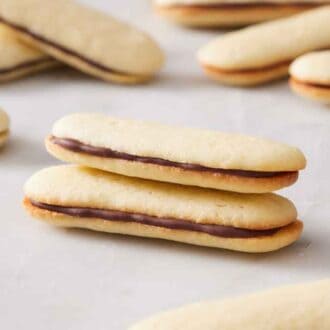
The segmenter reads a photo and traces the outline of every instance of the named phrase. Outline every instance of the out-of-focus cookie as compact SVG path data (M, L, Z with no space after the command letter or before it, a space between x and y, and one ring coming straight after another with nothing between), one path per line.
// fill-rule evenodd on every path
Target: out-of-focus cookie
M262 193L276 190L292 184L298 179L298 171L304 168L306 164L304 156L297 148L263 139L238 134L234 134L180 127L174 127L139 121L119 119L100 114L93 114L79 113L66 116L55 123L51 134L46 140L46 148L52 155L61 160L125 175L142 178L175 183L247 193Z
M2 110L0 108L0 147L2 147L6 142L9 136L9 118L7 114Z
M159 70L163 63L163 54L158 45L146 34L132 27L105 14L79 4L75 1L61 0L1 0L0 5L0 21L17 33L21 38L57 59L86 73L107 81L122 83L136 83L148 80Z
M204 302L182 307L172 311L168 311L140 322L128 329L130 330L221 330L266 330L305 330L309 329L320 330L325 330L330 329L330 279L326 280L278 288L238 298L218 301Z
M59 65L59 63L47 55L23 43L18 38L16 34L3 25L0 25L0 82L4 82L16 79Z
M99 231L145 237L166 239L190 244L249 252L266 252L279 249L290 244L298 239L302 230L302 223L298 221L295 207L289 200L274 194L240 194L158 182L122 176L98 170L74 166L58 166L42 170L31 177L25 185L25 208L34 217L52 224L65 227L76 227Z
M257 85L287 76L290 63L296 58L301 55L312 51L330 47L330 6L325 6L286 18L260 24L226 34L217 38L199 50L198 54L198 58L207 75L211 78L221 83L225 84L241 86L248 86ZM302 33L302 31L308 31L308 33Z
M313 100L329 104L330 102L330 51L318 51L320 52L315 52L304 55L296 59L290 66L290 85L293 91L299 95Z
M232 0L155 0L154 5L155 11L161 15L176 23L194 27L233 27L253 24L288 16L313 8L320 5L329 4L329 0L302 0L298 2L290 0L285 2L281 0L242 0L238 1Z

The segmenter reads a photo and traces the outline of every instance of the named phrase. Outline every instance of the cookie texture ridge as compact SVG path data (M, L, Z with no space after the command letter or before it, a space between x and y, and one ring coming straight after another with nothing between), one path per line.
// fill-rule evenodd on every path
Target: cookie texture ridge
M283 144L263 139L248 136L189 128L167 126L154 123L113 118L102 114L72 114L57 121L53 127L51 135L46 139L46 147L51 154L61 160L130 176L176 183L241 192L267 192L282 188L296 182L298 175L298 171L305 167L306 161L301 151L296 148Z
M302 230L302 223L298 221L295 207L289 200L274 194L263 194L249 195L218 191L151 181L122 176L88 168L68 165L48 168L38 172L29 179L25 186L25 207L32 216L55 225L66 227L77 227L106 232L171 240L198 245L222 248L250 252L265 252L278 249L290 244L299 238Z
M163 53L157 44L145 33L108 15L86 7L70 0L5 0L0 2L0 21L18 34L24 40L61 61L86 73L102 79L122 83L135 83L147 80L159 70L163 63Z
M290 63L299 56L308 52L330 47L329 39L327 37L330 32L330 6L323 6L319 8L285 18L252 26L244 29L226 34L215 39L199 50L198 55L198 59L207 74L212 78L222 83L234 85L255 85L276 79L287 75ZM307 30L308 34L301 33ZM273 47L268 47L270 42Z
M171 311L165 312L140 322L128 329L131 330L198 330L202 329L209 330L217 330L221 329L232 330L238 330L242 329L251 330L284 330L288 329L293 330L310 329L325 330L330 328L330 316L328 312L330 305L330 280L326 279L321 281L282 287L246 296L230 299L198 303L182 307Z

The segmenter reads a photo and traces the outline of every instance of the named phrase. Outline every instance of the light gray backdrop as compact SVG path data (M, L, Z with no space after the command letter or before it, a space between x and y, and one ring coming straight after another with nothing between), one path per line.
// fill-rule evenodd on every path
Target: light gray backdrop
M1 211L0 260L0 328L8 330L32 329L37 330L58 330L123 329L136 320L158 311L203 299L221 298L246 293L279 285L326 277L330 272L329 170L330 164L330 112L326 107L303 100L292 94L285 81L254 89L236 89L215 85L203 75L195 58L195 51L218 33L186 30L172 25L155 16L147 1L84 0L91 4L139 26L153 35L167 52L167 63L158 80L149 85L128 87L106 84L70 70L65 70L48 73L0 86L0 105L9 112L12 120L12 136L8 147L0 153ZM278 252L261 255L248 255L160 241L117 236L74 230L59 230L30 219L21 208L23 182L36 170L57 163L45 151L42 141L56 119L71 112L99 111L118 116L154 120L166 123L248 133L277 139L300 147L307 154L308 166L295 186L281 192L296 202L300 217L305 223L304 235L299 242Z

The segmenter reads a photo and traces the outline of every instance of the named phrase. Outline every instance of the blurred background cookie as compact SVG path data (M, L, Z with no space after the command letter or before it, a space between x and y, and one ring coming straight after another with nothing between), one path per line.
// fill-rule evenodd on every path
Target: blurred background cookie
M320 51L304 55L296 59L290 66L290 85L293 91L299 95L306 98L325 103L330 104L330 51Z
M22 39L57 59L79 70L103 80L121 83L136 83L145 81L151 78L162 66L164 59L163 53L157 44L145 33L106 14L79 4L73 1L61 0L5 0L0 2L0 20L18 34Z
M295 14L304 10L310 9L316 6L329 3L329 0L302 0L298 2L290 0L286 1L276 0L271 1L263 0L242 0L238 1L232 0L154 0L154 9L160 15L176 23L193 27L202 27L206 28L215 27L234 27L257 23Z
M206 74L212 79L224 84L242 86L250 86L264 83L287 76L290 63L297 57L307 52L330 47L330 6L325 6L286 18L260 24L226 34L217 38L201 48L198 54L198 58Z
M326 280L282 287L241 297L217 301L203 302L193 304L160 314L138 323L128 330L172 330L176 329L185 330L240 330L244 329L249 330L257 330L304 329L325 330L330 328L330 316L328 312L330 305L330 279Z

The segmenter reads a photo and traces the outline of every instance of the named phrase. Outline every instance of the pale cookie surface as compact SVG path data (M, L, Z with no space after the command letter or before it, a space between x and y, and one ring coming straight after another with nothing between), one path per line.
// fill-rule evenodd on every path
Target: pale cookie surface
M292 203L284 198L273 194L255 195L246 195L173 185L126 177L90 169L71 166L60 166L42 170L30 178L25 186L25 196L24 205L29 214L33 217L56 226L81 228L98 231L144 237L157 238L203 246L228 249L244 252L257 253L273 251L289 245L299 238L303 228L303 223L296 219L296 210ZM217 234L213 231L215 227L222 231L230 230L229 237L222 234ZM110 211L122 214L119 220L113 213L105 218L105 214ZM256 237L255 231L266 230L266 228L272 232L264 232ZM168 227L165 223L169 221L175 221L177 225ZM203 231L204 226L212 226L212 232ZM244 236L234 236L239 231L245 230ZM148 216L152 216L155 222L145 222ZM73 209L73 213L67 213L68 208ZM192 223L199 228L192 229ZM131 214L132 218L127 218Z
M287 18L261 24L237 31L226 34L212 41L201 49L198 53L199 60L203 65L230 71L261 69L265 69L270 66L281 64L284 62L291 61L295 58L307 52L323 48L330 47L330 42L329 38L330 30L330 6L325 6L304 13Z
M328 86L330 89L330 51L318 51L320 52L315 52L304 55L298 58L291 64L290 69L290 73L293 78L305 83L318 84Z
M144 79L158 71L163 62L163 54L157 44L146 34L134 28L107 15L80 5L76 2L64 0L5 0L0 2L0 18L17 32L26 40L64 62L90 74L106 79L108 73L110 77L118 75L124 80L126 76L136 76Z
M8 138L9 132L9 118L7 114L2 110L0 108L0 147L4 145Z
M238 169L256 171L296 171L304 168L306 164L303 154L296 148L287 145L249 136L188 128L167 126L153 123L138 121L117 119L101 114L72 114L59 120L53 127L52 134L57 137L74 139L93 146L109 148L118 151L134 155L153 157L157 157L177 162L197 164L215 168L230 169Z
M330 280L327 280L283 287L238 298L218 301L203 302L179 308L172 311L165 312L157 316L152 317L133 326L128 330L217 330L221 329L228 330L239 330L243 329L248 330L301 330L305 329L324 330L330 329Z

